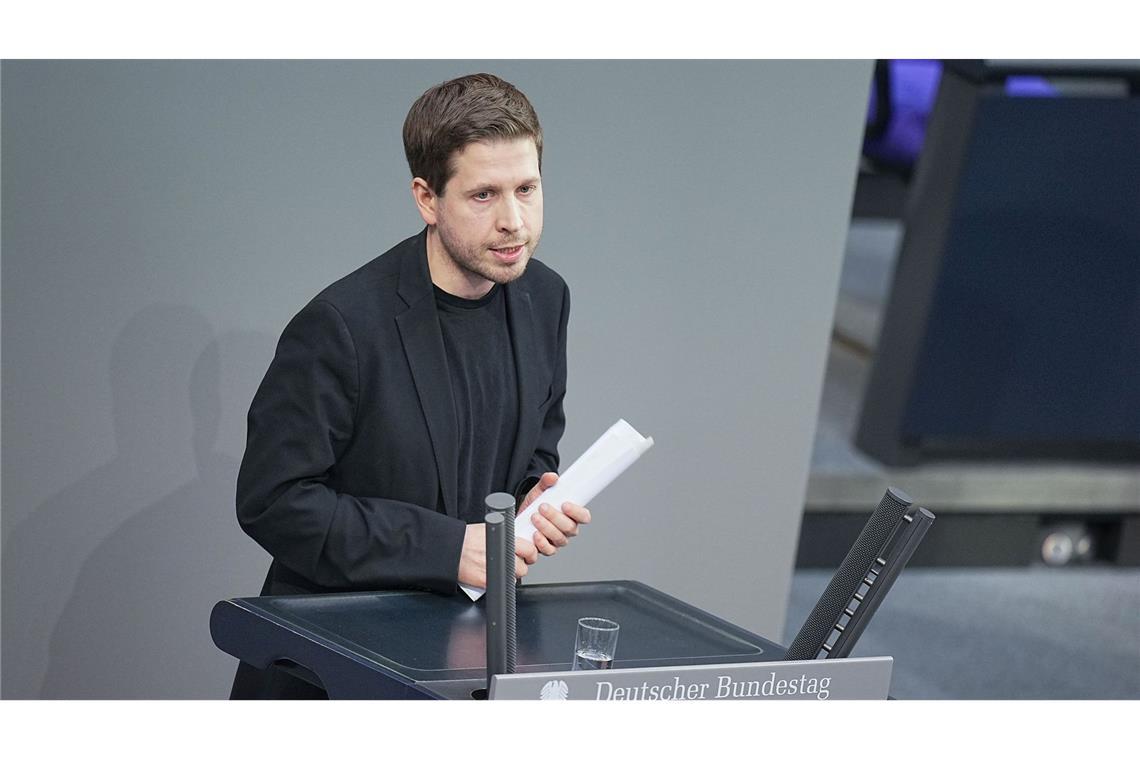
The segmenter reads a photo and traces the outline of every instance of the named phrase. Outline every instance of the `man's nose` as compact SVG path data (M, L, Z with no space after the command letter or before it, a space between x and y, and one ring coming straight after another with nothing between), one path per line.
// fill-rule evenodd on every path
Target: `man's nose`
M523 224L522 210L520 204L516 198L505 198L500 205L499 212L498 227L500 231L512 233L516 232L522 228Z

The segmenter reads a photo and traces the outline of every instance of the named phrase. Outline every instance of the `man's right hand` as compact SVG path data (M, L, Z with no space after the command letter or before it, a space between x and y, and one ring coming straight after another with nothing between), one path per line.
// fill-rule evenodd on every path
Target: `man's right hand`
M486 536L484 523L467 524L459 563L458 580L461 584L477 588L486 588ZM537 561L538 551L533 543L519 537L516 541L515 556L515 576L520 579L528 573L528 566Z

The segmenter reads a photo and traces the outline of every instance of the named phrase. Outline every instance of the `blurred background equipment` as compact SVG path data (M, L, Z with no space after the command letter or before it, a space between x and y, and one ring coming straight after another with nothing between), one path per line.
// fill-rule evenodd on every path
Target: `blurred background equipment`
M1077 93L1071 96L1044 82L1014 75L1055 70L1047 65L960 62L944 65L925 135L918 138L922 102L890 119L880 138L866 141L864 153L902 169L921 147L903 216L905 231L879 333L856 435L859 448L887 465L911 464L942 455L1140 459L1140 149L1140 70L1072 67L1059 73L1099 81L1116 79L1121 85L1116 95Z
M797 630L868 518L867 507L891 484L920 495L939 519L852 654L896 657L892 694L899 698L1140 698L1140 260L1140 61L880 61L876 64L815 439L785 636Z
M877 61L867 112L867 125L816 436L798 564L834 567L861 526L860 510L892 483L917 493L940 515L940 529L921 546L913 563L983 566L1096 561L1140 565L1140 222L1140 62L954 61ZM1064 538L1049 539L1056 524L1070 524L1085 539L1066 553Z

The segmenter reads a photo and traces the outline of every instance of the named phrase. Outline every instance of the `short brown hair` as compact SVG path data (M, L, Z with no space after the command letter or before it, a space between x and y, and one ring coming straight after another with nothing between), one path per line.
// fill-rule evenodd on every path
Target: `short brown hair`
M540 172L543 146L541 127L534 109L524 94L511 84L492 74L480 73L457 78L437 85L424 92L411 107L403 125L403 138L406 157L413 177L423 178L434 193L440 195L454 171L451 162L453 155L472 142L529 137L534 139L537 150Z

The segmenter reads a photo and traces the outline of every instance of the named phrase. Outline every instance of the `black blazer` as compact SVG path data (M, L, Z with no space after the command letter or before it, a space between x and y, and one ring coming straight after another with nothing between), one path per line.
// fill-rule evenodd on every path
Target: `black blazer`
M290 321L249 410L247 443L237 482L237 513L242 528L274 557L262 594L315 593L353 589L416 588L454 594L465 525L457 516L458 429L426 252L426 229L323 290ZM518 427L509 473L514 493L524 493L542 472L558 470L557 444L563 432L569 292L564 280L542 263L532 259L524 275L504 288L518 377Z

